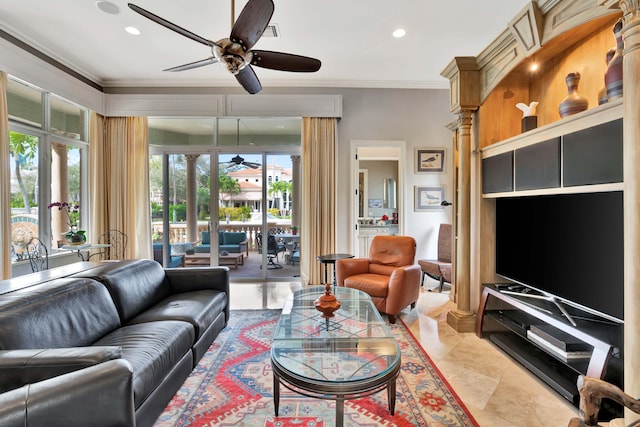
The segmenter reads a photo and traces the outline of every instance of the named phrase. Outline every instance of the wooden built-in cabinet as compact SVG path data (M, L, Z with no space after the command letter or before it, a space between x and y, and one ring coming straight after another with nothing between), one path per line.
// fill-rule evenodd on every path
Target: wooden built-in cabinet
M640 73L640 8L637 0L537 0L525 7L496 39L476 57L455 57L442 73L450 81L451 111L458 117L458 125L453 131L457 147L459 169L457 179L457 278L457 293L468 296L468 307L458 305L456 320L470 309L476 313L476 332L482 336L494 333L493 326L509 330L506 350L510 345L521 350L517 358L544 380L548 368L560 372L566 381L561 389L576 397L570 383L580 373L602 376L613 350L623 346L626 354L637 354L640 349L640 269L636 261L640 253L640 212L632 208L640 203L640 149L638 145L640 138L640 85L637 78ZM505 306L509 314L537 323L544 315L529 305L484 285L504 281L495 272L496 202L498 198L610 191L622 192L624 200L624 308L625 323L623 343L608 341L592 331L573 327L562 327L597 348L598 360L575 369L572 364L551 362L545 367L548 355L531 341L519 337L502 322L495 306ZM625 44L624 71L624 97L598 106L598 92L604 85L606 51L616 45L612 27L622 17ZM589 99L589 109L561 119L557 107L567 94L566 74L578 71L581 75L579 93ZM617 362L624 375L615 375L614 381L632 395L640 396L640 374L629 359L618 358ZM523 133L521 127L522 112L514 105L537 101L537 128ZM535 63L540 67L534 72L529 68ZM487 316L491 317L491 327L487 330ZM553 323L553 319L544 318L541 323Z

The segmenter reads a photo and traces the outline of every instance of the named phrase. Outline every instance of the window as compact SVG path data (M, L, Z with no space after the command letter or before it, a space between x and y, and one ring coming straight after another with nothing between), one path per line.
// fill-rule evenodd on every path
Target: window
M10 121L17 122L37 128L42 129L43 125L43 93L34 87L23 82L9 78L8 82L7 93L7 104Z
M11 216L12 262L22 259L25 248L32 238L39 236L39 221L38 214L39 208L38 185L39 138L32 134L10 131L10 142L9 146L11 162L10 169L10 202Z
M83 109L74 104L55 96L50 96L50 110L51 114L50 121L50 128L52 133L76 140L86 140L84 123L87 119Z
M56 141L51 143L51 199L49 203L58 202L66 202L80 206L80 214L84 213L82 208L87 206L89 203L82 203L81 168L82 148ZM50 248L59 248L63 243L62 236L68 232L71 226L70 222L76 222L75 219L71 221L60 211L55 209L50 212L51 216L51 223L52 239ZM78 229L86 229L86 224L87 218L85 215L84 222L81 214L77 225Z
M8 82L7 99L9 117L11 172L11 201L12 261L21 261L21 249L34 237L39 237L50 251L59 247L63 236L69 229L69 220L56 209L50 210L46 207L53 202L68 202L80 205L80 228L88 221L87 201L87 168L82 166L88 161L88 110L66 100L21 81L10 77Z

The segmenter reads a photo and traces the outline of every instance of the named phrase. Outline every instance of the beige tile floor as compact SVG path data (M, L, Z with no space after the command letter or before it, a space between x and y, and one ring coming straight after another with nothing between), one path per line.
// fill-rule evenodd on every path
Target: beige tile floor
M406 309L399 315L420 342L438 368L481 426L488 427L566 427L570 419L577 416L577 410L560 396L487 340L478 338L474 333L458 334L446 323L446 313L455 307L449 300L448 293L427 292L426 288L436 286L437 282L426 283L415 310ZM291 291L301 286L297 281L259 284L232 283L231 309L281 308L283 301Z

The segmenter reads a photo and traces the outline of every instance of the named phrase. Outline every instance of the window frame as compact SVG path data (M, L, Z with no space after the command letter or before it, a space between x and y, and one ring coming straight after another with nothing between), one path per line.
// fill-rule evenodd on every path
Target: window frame
M82 208L80 211L82 224L88 224L90 218L89 169L89 120L90 110L59 96L27 84L27 85L41 92L43 113L41 127L26 123L18 118L9 118L9 132L16 132L33 136L38 138L38 154L37 158L38 176L37 184L38 222L38 237L45 242L53 241L51 221L51 213L47 206L52 202L51 195L52 170L51 166L52 158L51 149L54 142L79 149L80 155L80 198L79 203ZM77 106L81 110L83 125L82 132L86 140L70 138L50 130L51 114L51 97ZM56 251L47 245L50 255ZM19 83L25 84L22 80L9 77ZM12 261L13 266L18 262Z

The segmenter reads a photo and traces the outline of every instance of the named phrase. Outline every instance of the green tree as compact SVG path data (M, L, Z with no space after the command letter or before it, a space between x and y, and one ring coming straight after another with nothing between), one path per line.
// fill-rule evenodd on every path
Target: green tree
M223 195L231 195L240 193L240 184L234 179L229 176L226 171L219 171L219 196L221 204L224 200ZM231 196L230 198L229 196L227 201L226 206L229 206Z
M16 132L10 132L10 155L13 157L15 165L15 175L21 192L24 205L27 214L31 214L31 205L26 187L21 174L21 167L30 162L36 157L38 144L38 139L37 137Z
M209 210L208 209L210 197L210 190L208 185L205 187L200 187L197 189L198 209L198 219L205 219Z
M268 190L268 194L273 196L274 195L284 201L283 206L279 206L280 209L286 209L286 204L287 196L292 190L292 183L284 181L276 181L271 183Z

